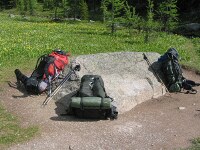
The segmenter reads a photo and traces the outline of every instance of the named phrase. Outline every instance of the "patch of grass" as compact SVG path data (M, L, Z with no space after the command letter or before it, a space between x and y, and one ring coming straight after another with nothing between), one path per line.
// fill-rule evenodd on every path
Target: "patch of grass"
M9 67L4 67L0 68L0 93L1 91L1 86L7 82L14 78L15 80L15 77L14 70L17 69L23 70L21 71L27 75L29 75L33 72L31 72L35 67L35 63L36 65L37 59L35 58L27 60L26 59L26 63L17 64L17 62L15 66L13 65Z
M49 53L53 49L58 47L64 50L70 51L74 55L78 55L100 53L108 52L125 51L135 51L150 52L148 51L157 52L163 54L167 49L171 47L175 47L179 52L182 58L183 63L191 64L196 64L194 57L196 57L195 44L191 40L184 37L178 35L168 34L161 32L157 32L151 33L150 43L144 43L144 32L135 32L134 35L130 36L128 30L124 29L117 31L115 35L111 36L109 31L105 24L100 23L76 22L76 23L67 21L62 23L44 22L37 21L31 22L35 17L29 17L25 20L20 20L19 22L19 17L9 18L8 15L0 14L1 19L0 26L1 29L0 34L0 43L1 41L0 50L0 67L9 66L19 66L24 63L29 61L31 59L36 59L41 55L45 53Z
M192 146L186 149L189 150L200 150L200 137L198 138L196 138L192 140Z
M0 104L0 148L3 147L16 143L28 140L34 136L38 131L38 127L32 126L27 128L23 128L19 126L19 123L16 117L7 112Z

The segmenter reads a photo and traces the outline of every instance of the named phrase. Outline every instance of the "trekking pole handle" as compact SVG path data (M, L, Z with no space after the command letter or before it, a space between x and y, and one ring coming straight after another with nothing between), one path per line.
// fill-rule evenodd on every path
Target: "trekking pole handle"
M54 95L56 95L56 93L60 90L62 86L71 76L75 71L80 71L80 67L81 69L80 64L77 64L66 76L58 86L51 94L50 96L46 98L47 99L43 102L42 106L48 105L46 104L51 100Z
M66 81L70 78L71 74L75 71L73 69L63 80L58 86L51 94L51 95L47 97L45 101L43 102L42 106L46 106L48 102L52 99L55 94L56 96L56 94L60 89L64 83Z
M146 53L143 53L143 57L146 61L148 63L149 67L151 67L152 70L156 76L160 81L161 83L165 88L167 92L167 94L168 92L171 97L169 90L168 89L160 77L151 65L151 64L146 55L144 54Z
M78 71L80 71L81 67L80 68L80 64L76 64L76 65L73 70Z
M148 61L148 59L146 55L145 54L144 52L143 54L143 58Z

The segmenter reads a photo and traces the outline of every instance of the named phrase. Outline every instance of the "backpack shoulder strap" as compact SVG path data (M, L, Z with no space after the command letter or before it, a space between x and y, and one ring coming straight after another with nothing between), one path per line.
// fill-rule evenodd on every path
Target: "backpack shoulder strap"
M45 55L40 56L37 61L36 64L35 69L37 69L39 65L39 63L45 59L45 57L49 56L47 54L43 54Z
M44 74L44 70L43 69L46 63L46 59L48 58L45 58L49 55L45 54L41 56L37 59L37 60L34 71L32 72L31 76L33 77L40 78L38 79L42 78L43 74Z
M46 64L44 68L44 73L46 77L47 78L48 78L50 74L49 73L49 69L51 69L50 66L51 65L53 65L53 69L54 70L50 70L54 72L53 74L53 76L54 74L53 79L56 73L56 68L54 62L55 58L51 56L48 56L48 59Z

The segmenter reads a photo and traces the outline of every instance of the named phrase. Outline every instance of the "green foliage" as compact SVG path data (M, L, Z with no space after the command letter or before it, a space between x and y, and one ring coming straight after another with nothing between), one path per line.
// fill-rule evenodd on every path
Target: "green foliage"
M154 10L154 5L152 0L146 0L148 1L147 10L147 23L148 25L146 26L150 26L151 29L151 25L154 19L153 20L154 15L153 10L154 12L153 8Z
M73 16L74 20L76 19L80 12L79 9L79 4L80 0L68 0L69 4L69 12L70 16Z
M107 9L108 3L107 5L108 1L106 0L102 0L101 3L101 8L100 6L101 12L101 19L104 23L106 20L106 16L108 16L108 7Z
M37 2L37 0L29 0L29 9L30 15L34 15L35 13L36 6Z
M63 12L64 17L68 17L69 13L69 4L68 0L62 0L62 4Z
M58 18L58 7L59 7L61 2L58 0L53 0L53 4L54 14L54 18L56 22Z
M38 127L34 127L34 126L26 128L21 128L19 125L19 123L16 117L7 112L0 104L0 146L9 145L14 143L21 142L27 140L28 140L35 135L38 131Z
M197 52L198 52L198 53L200 57L200 38L193 38L192 41L195 47Z
M44 0L43 5L43 11L45 11L49 14L47 15L54 19L54 21L60 21L61 18L68 16L69 12L69 5L68 0Z
M167 0L165 1L161 3L160 2L158 13L160 20L163 26L165 31L169 31L173 29L177 24L178 20L178 15L177 8L176 3L177 5L177 0Z
M19 11L21 15L25 15L28 10L30 15L34 15L35 13L36 6L37 4L37 0L17 0L16 2L18 10Z
M22 16L23 15L25 14L24 9L25 8L24 4L24 0L17 0L17 6L18 10Z
M55 0L44 0L43 3L43 10L47 10L45 9L49 10L52 10L54 7L54 2L53 1Z
M196 138L192 140L192 147L191 145L188 149L187 147L187 150L199 150L200 148L200 138Z
M125 7L125 18L126 26L128 27L130 34L133 29L139 29L140 31L141 23L141 19L136 13L135 7L133 7L129 6L127 2L126 3L124 9Z
M124 0L108 0L108 4L112 5L111 6L110 14L111 14L110 18L111 24L111 33L114 34L112 33L116 32L116 24L120 23L122 19L121 15L122 11L124 8Z
M85 0L80 0L79 6L80 10L80 16L82 20L88 20L89 19L89 15L88 6Z
M147 17L146 24L145 22L144 28L146 32L144 39L145 38L144 40L146 43L149 42L149 36L150 32L153 28L154 24L154 18L153 20L154 15L153 11L154 7L153 1L152 0L148 0L147 13Z

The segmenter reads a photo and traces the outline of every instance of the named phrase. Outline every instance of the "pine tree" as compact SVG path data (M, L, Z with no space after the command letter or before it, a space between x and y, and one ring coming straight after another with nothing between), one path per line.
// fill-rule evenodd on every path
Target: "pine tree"
M147 43L149 40L149 36L150 32L153 28L154 22L154 18L153 20L154 15L153 8L154 10L154 5L152 0L148 0L147 13L147 17L145 27L145 42Z
M55 6L55 0L43 0L43 10L47 10L45 9L49 10L53 10Z
M101 4L100 8L102 17L101 19L104 23L106 21L106 17L107 17L109 13L108 12L108 6L107 8L109 1L107 0L102 0L101 3Z
M73 16L74 20L75 20L80 13L79 8L79 0L68 0L69 4L70 14Z
M48 6L48 0L43 0L43 11L46 11L44 10L49 9Z
M37 0L29 0L29 3L28 3L30 15L34 15L35 13L36 6Z
M86 2L84 1L86 0L81 0L79 4L80 12L80 18L83 20L88 20L89 19L89 15L88 6Z
M177 24L178 18L177 5L176 7L177 1L178 0L167 0L164 2L160 3L159 8L159 12L158 10L160 20L162 23L165 31L169 31L174 28Z
M24 0L24 11L27 12L28 10L28 6L29 0Z
M58 9L61 8L63 3L62 2L64 1L60 0L45 0L44 3L45 7L42 8L45 9L54 10L54 21L60 21L60 19L58 17Z
M127 2L126 1L125 10L125 21L127 25L128 29L129 27L129 31L131 34L131 28L140 28L140 21L141 23L140 18L136 13L135 7L133 7L129 6Z
M120 15L122 10L124 7L124 0L111 0L112 2L112 6L111 17L112 15L111 20L112 20L111 31L112 35L116 30L116 25L115 27L116 22L120 22L121 16L122 15Z
M24 0L17 0L17 4L16 2L17 6L17 8L21 15L25 15L24 4Z
M54 12L54 21L58 21L59 20L58 17L58 13L59 1L58 0L54 0L53 2Z
M67 0L62 0L62 4L63 12L64 17L68 16L69 12L68 13L69 9L69 1Z
M122 11L124 8L124 0L107 0L106 3L105 2L107 9L109 5L110 7L111 5L111 9L107 11L110 13L107 13L107 14L110 19L109 19L111 22L111 33L114 34L112 33L116 32L116 24L120 22L122 18L121 15Z

